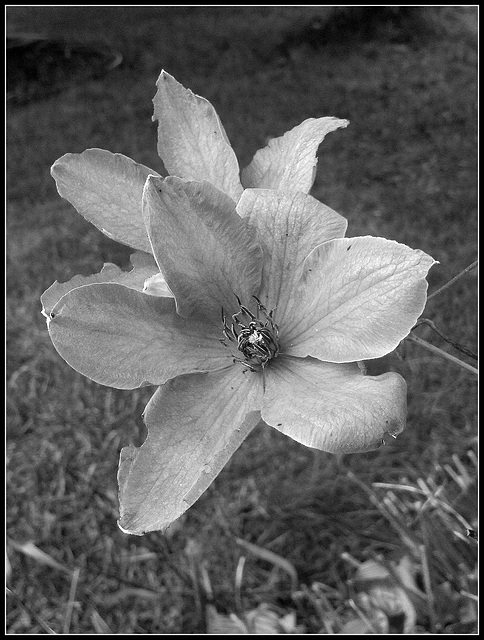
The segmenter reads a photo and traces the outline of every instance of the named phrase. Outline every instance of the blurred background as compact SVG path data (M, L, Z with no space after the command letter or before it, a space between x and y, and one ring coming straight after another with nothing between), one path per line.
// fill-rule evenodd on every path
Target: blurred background
M105 261L127 267L131 250L106 238L58 196L49 169L62 154L98 147L121 153L158 171L164 171L156 152L156 126L151 120L156 80L162 68L215 106L243 168L266 142L310 117L333 116L350 120L350 127L333 133L322 143L313 195L349 219L348 235L380 235L426 251L441 263L431 268L429 292L435 291L477 259L477 7L263 7L7 6L7 544L7 633L206 633L237 632L302 633L474 633L476 628L476 376L469 370L406 341L383 366L402 372L409 386L408 429L394 442L370 454L335 456L307 449L266 426L253 432L207 492L166 535L129 536L119 531L116 474L120 448L143 441L142 411L154 389L126 392L98 386L73 371L53 350L38 298L52 282L99 271ZM424 313L445 336L475 352L477 342L476 269L430 300ZM413 333L471 365L476 363L424 324Z

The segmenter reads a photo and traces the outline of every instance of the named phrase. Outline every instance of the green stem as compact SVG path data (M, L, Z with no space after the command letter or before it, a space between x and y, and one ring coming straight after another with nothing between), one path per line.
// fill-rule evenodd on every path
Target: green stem
M478 265L478 261L476 260L462 271L442 286L427 297L427 301L439 294L458 280Z
M435 346L418 337L413 335L408 335L406 340L413 342L446 359L477 375L478 375L478 369L468 364Z

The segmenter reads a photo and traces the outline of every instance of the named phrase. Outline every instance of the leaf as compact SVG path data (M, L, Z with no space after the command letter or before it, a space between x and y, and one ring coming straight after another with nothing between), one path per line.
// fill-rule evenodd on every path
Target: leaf
M358 605L366 612L370 614L375 611L382 611L387 617L391 623L392 618L403 616L403 634L414 634L417 617L416 610L406 591L385 566L373 560L368 560L359 566L353 581L358 592L357 599ZM409 570L409 559L404 557L400 562L398 572L403 575L406 583L417 589L415 581Z
M285 629L280 625L280 618L266 603L261 603L257 608L245 613L249 633L262 635L277 634L285 633Z
M206 610L206 616L207 634L213 634L211 635L221 634L225 635L234 634L245 634L249 633L245 624L234 614L227 615L219 614L213 605L207 605Z
M274 634L297 633L300 631L295 624L295 614L292 612L284 616L280 616L275 612L265 603L261 603L257 608L245 612L242 618L232 613L228 615L219 614L213 605L207 605L206 610L207 634L248 634L269 635Z
M339 634L351 635L366 634L388 634L390 626L386 616L380 609L372 609L371 611L367 611L359 617L356 617L347 621L338 633Z

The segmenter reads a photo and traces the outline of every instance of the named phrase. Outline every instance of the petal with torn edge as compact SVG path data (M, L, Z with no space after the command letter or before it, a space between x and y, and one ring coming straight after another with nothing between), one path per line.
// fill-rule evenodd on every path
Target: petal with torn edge
M261 415L265 422L304 445L332 453L351 453L367 451L377 448L382 444L385 434L395 436L404 429L406 416L406 384L401 375L391 372L376 377L364 376L356 363L340 364L321 362L311 358L294 358L282 356L271 363L266 372L266 391Z
M311 196L300 192L287 192L259 189L246 189L237 205L237 212L252 225L257 228L259 240L264 250L264 261L262 285L259 297L268 310L275 307L274 320L283 329L285 322L287 309L296 284L301 276L304 260L315 247L322 243L332 239L344 236L347 225L346 219Z
M154 99L154 113L153 120L158 120L158 153L169 174L194 181L208 181L237 201L242 192L239 174L239 167L237 159L214 107L206 99L199 96L184 87L166 72L162 71L157 82L157 92Z
M363 237L334 239L315 248L305 261L303 273L294 291L290 322L284 328L284 352L298 357L311 356L330 362L350 362L381 357L394 350L408 334L425 307L427 287L426 275L435 261L421 250L414 250L405 245L386 239L367 236Z
M160 387L147 405L144 416L148 432L147 439L140 448L126 447L121 452L118 478L120 493L120 527L126 532L139 535L148 531L163 530L192 505L209 486L248 434L259 423L262 392L261 378L238 366L233 366L218 372L181 376Z
M112 239L145 252L152 252L143 221L141 208L143 188L148 175L160 175L155 171L135 162L122 154L116 154L100 149L89 149L80 154L66 154L56 161L50 171L56 183L59 194L73 205L81 215Z
M259 188L302 191L308 194L315 180L317 160L316 151L327 134L339 128L348 126L349 121L332 117L317 118L309 118L280 137L273 138L267 146L257 151L251 162L242 172L242 183L245 188Z
M162 286L163 277L159 274L159 269L152 255L141 251L131 254L130 259L133 268L129 271L123 270L113 263L105 263L102 269L99 273L87 276L77 275L68 281L63 283L55 282L41 295L41 302L43 306L42 313L48 318L52 310L62 296L73 289L93 283L116 283L154 295L161 295L173 297L166 285ZM151 282L155 277L157 280L156 291L146 291L146 282Z
M235 203L231 198L208 182L192 182L170 176L165 179L152 177L147 180L143 196L143 213L156 260L165 279L176 300L178 313L186 318L193 314L197 317L206 316L221 326L221 312L222 306L229 314L236 311L236 294L243 300L259 291L262 268L262 251L254 229L236 213Z
M79 287L65 294L51 312L48 322L50 336L57 351L72 368L98 383L121 389L132 389L149 384L159 385L181 374L215 370L228 366L234 357L220 344L220 332L203 322L181 318L175 311L174 298L150 296L118 284L100 283Z

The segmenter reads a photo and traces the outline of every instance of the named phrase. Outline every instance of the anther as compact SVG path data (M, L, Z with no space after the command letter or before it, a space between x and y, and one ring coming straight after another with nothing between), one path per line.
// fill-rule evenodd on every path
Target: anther
M265 368L270 360L278 355L279 351L278 334L278 328L273 319L273 310L268 313L266 308L257 296L252 296L257 304L257 316L252 313L242 302L238 296L234 294L239 305L239 311L231 316L231 326L227 323L227 319L222 309L222 329L224 334L228 339L237 341L237 348L245 358L235 358L233 362L239 362L253 372L262 371L264 383L265 385ZM248 323L242 321L244 317L249 319Z

